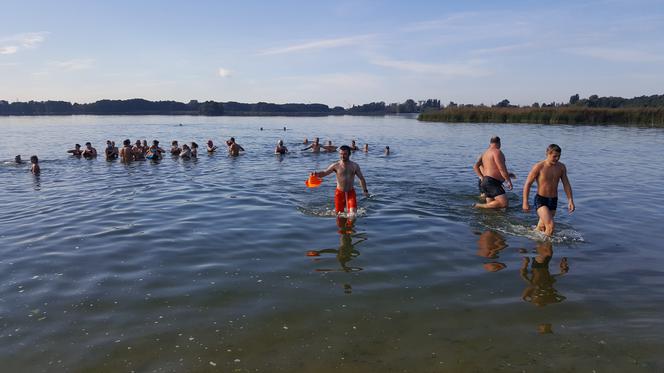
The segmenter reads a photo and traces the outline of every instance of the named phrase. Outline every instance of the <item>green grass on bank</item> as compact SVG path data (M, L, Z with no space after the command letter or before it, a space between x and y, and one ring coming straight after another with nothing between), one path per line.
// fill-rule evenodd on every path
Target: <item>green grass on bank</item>
M664 107L650 108L598 108L576 107L549 107L543 108L521 107L491 107L473 106L471 107L448 107L438 111L433 111L420 114L417 120L434 122L471 123L523 123L546 124L585 124L608 125L613 124L643 126L664 128Z

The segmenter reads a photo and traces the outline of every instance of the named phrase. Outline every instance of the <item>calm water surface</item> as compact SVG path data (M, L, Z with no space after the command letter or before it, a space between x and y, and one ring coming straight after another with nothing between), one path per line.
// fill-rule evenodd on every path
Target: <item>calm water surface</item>
M27 167L3 163L0 169L0 359L1 371L41 372L196 371L493 371L660 371L664 369L663 340L664 273L661 151L664 145L663 130L618 127L450 124L420 123L407 117L241 118L76 116L70 117L0 118L0 160L5 163L16 155L41 157L42 176L31 176ZM559 143L574 191L577 212L568 215L561 187L556 236L548 243L532 232L537 216L520 211L520 192L527 173L551 142ZM303 139L319 136L322 141L370 143L370 152L351 156L362 167L372 196L359 198L360 216L352 226L332 214L334 182L329 176L319 189L305 189L304 182L310 170L321 170L339 157L335 154L313 155L299 151ZM76 143L93 142L101 153L106 139L159 139L165 148L173 139L204 145L209 137L220 145L231 135L246 149L246 154L232 159L222 152L187 162L167 156L160 163L136 162L132 164L72 158L64 152ZM469 207L479 199L472 164L494 134L501 135L509 169L518 175L507 211L479 212ZM282 157L271 154L278 139L283 139L293 153ZM553 254L549 262L533 267L532 260ZM381 153L385 144L393 150L389 157Z

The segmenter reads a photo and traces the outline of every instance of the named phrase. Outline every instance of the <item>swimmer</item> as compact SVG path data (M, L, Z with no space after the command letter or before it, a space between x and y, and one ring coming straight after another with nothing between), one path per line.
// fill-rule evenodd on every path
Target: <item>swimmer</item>
M335 211L339 214L347 209L348 216L352 218L356 215L357 207L356 194L353 186L356 175L360 181L364 196L368 196L368 192L365 179L358 164L350 160L350 147L346 145L340 146L339 154L340 160L332 164L324 171L315 171L310 174L322 178L334 172L336 174L337 186L335 192Z
M159 141L157 140L153 140L153 144L147 149L145 157L148 159L155 160L161 159L162 157L162 153L164 153L164 150L157 145L159 145Z
M118 155L118 151L113 141L109 140L107 140L107 144L105 150L105 156L107 160L112 160L117 159Z
M337 150L337 146L332 145L332 141L330 140L329 139L327 145L323 146L326 152L336 152Z
M212 153L216 151L217 150L217 146L214 145L212 140L210 138L207 143L207 151L208 153Z
M386 146L384 150L384 155L388 156L390 153L390 147L388 146Z
M312 153L320 153L321 146L319 143L319 139L320 138L316 137L311 145L303 149L300 150L304 151L310 149Z
M354 151L352 152L359 150L359 148L356 144L356 141L354 140L352 140L350 147L351 151Z
M196 142L192 142L191 145L191 157L196 158L198 154L198 147L199 147L197 143Z
M21 159L21 156L20 155L16 155L14 159L14 162L17 164L21 164L23 163Z
M38 157L35 155L34 155L30 157L31 167L31 172L36 175L40 174L40 167L38 163Z
M171 145L170 153L175 156L179 156L182 150L179 146L178 143L178 141L174 140Z
M128 138L123 141L123 146L119 151L119 155L122 162L127 163L131 162L134 158L133 151L132 152L131 142Z
M86 158L90 158L97 157L97 150L93 147L92 146L90 142L86 142L85 144L86 148L83 150L82 155Z
M365 143L364 147L363 148L363 152L368 153L369 151L369 147L368 143Z
M480 195L479 197L482 199L486 199L486 195L483 190L482 185L482 178L478 178L478 187ZM510 179L517 179L517 176L513 173L508 171L508 176L509 174ZM482 173L484 172L483 167L481 164L479 167L480 172ZM481 159L482 155L479 155L477 162L481 161Z
M234 137L231 137L230 139L226 141L226 143L228 147L228 151L229 155L234 156L239 156L239 152L241 151L245 151L243 147L236 143Z
M283 154L281 155L288 153L288 150L286 146L284 146L283 141L284 140L279 140L275 148L275 149L274 153L277 154Z
M145 153L147 149L143 147L140 140L136 140L136 142L132 149L132 153L134 158L134 160L144 160L145 158Z
M190 147L186 144L183 144L181 151L179 154L182 159L190 159L191 157L191 151Z
M551 144L547 147L546 154L546 159L535 164L528 175L523 190L523 202L522 207L524 211L530 211L530 206L528 202L530 190L533 182L537 181L537 193L534 199L535 206L539 219L536 229L548 236L552 236L555 226L554 219L557 207L558 185L559 181L562 181L564 190L566 194L568 202L568 212L571 213L576 209L573 201L572 188L567 176L567 171L565 165L559 161L561 154L561 148L555 144Z
M508 201L506 193L502 185L505 181L509 190L513 188L509 173L507 171L504 154L501 150L501 139L497 136L490 138L490 143L489 147L476 162L473 168L476 173L481 180L481 190L485 195L485 203L474 204L474 207L481 208L508 208Z
M284 131L287 131L287 129L285 125L283 128Z
M67 153L71 153L73 156L80 157L82 154L83 156L83 151L81 149L81 145L79 144L75 144L75 148L67 151Z
M304 143L305 145L309 143L309 140L305 137L303 141L303 145Z

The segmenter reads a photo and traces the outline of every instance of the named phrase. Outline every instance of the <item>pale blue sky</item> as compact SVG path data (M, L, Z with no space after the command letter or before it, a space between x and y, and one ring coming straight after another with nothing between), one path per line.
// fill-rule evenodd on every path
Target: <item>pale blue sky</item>
M346 106L374 101L401 102L407 99L437 98L449 102L493 104L505 98L518 105L536 102L567 101L572 94L629 97L664 93L664 0L522 1L249 1L189 1L176 4L164 1L1 1L0 6L0 99L15 101L58 99L85 103L101 99L202 100L253 102L299 102Z

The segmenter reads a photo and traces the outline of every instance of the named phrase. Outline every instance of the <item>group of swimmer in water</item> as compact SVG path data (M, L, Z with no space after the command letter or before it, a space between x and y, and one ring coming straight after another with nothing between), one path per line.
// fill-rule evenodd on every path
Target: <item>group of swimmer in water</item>
M565 165L559 161L562 149L554 143L546 148L546 158L538 162L532 167L524 184L522 209L527 212L532 208L528 201L532 184L537 182L537 192L534 198L534 205L539 219L536 229L548 236L552 235L555 227L554 218L556 213L558 196L558 185L562 180L563 188L567 196L569 214L575 210L571 185L568 179ZM495 136L490 139L489 147L478 159L473 168L479 178L478 183L481 195L485 202L473 205L478 208L508 208L508 200L503 184L511 191L513 187L511 179L517 177L512 173L508 172L499 136ZM338 147L339 161L332 163L324 171L311 171L310 176L321 178L336 173L335 210L339 215L345 211L352 218L357 214L357 203L354 185L355 175L359 178L364 196L369 196L365 179L358 164L350 160L351 153L359 150L354 139L351 144ZM154 140L149 147L146 140L136 140L133 146L130 140L125 139L122 148L118 149L113 141L108 140L105 154L107 159L120 159L124 162L148 159L160 159L166 151L159 147L159 141ZM198 146L194 141L190 145L184 144L180 147L178 141L172 141L170 154L184 159L197 158ZM321 145L318 137L311 143L305 138L303 143L308 146L301 151L309 150L314 153L338 151L330 140L326 145ZM92 158L97 156L97 150L87 141L83 150L79 144L67 152L78 157ZM226 143L228 153L232 156L236 156L245 149L231 137ZM32 173L38 174L40 170L37 155L30 157ZM289 151L280 139L275 148L274 154L285 154ZM207 153L214 153L217 149L212 140L207 141ZM15 158L15 163L22 163L20 155ZM368 144L364 144L363 152L368 152ZM389 155L389 145L385 149L385 155Z
M537 192L534 198L534 205L539 219L536 229L548 236L552 235L555 227L554 218L556 213L558 198L558 186L561 181L567 197L569 214L575 210L571 185L567 176L567 170L564 164L559 161L561 154L561 148L555 144L550 144L546 150L546 158L538 162L531 168L524 185L523 190L522 209L526 212L530 211L529 196L532 184L537 181ZM489 147L478 159L473 168L479 179L479 187L481 195L485 199L485 203L480 203L473 205L478 208L508 208L508 200L502 185L505 184L510 191L513 187L511 178L515 178L514 174L508 172L505 161L505 157L501 149L501 140L497 135L490 139Z
M151 159L156 160L161 159L166 151L160 147L158 140L153 140L152 145L148 146L147 140L138 140L132 145L131 140L127 139L123 141L123 147L119 149L115 146L115 141L108 140L104 153L107 160L119 159L124 162L129 162L139 160ZM170 154L184 159L197 158L199 145L195 142L180 146L177 140L171 142ZM81 148L80 144L75 144L74 149L66 151L76 157L93 158L98 156L97 150L92 146L90 142L85 142L85 148ZM234 155L239 155L239 151L245 151L242 147L236 143L234 137L226 141L229 154ZM212 140L208 140L207 149L207 153L214 153L217 149Z

